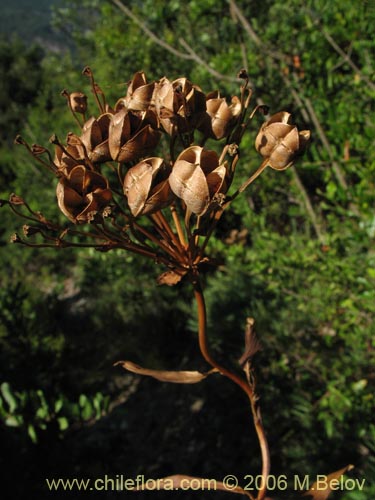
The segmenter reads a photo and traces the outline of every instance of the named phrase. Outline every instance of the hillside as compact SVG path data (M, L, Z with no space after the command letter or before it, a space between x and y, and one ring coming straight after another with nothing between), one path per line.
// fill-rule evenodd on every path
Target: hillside
M35 1L29 0L19 0L16 2L9 0L0 0L0 7L1 11L0 22L0 34L4 37L12 37L16 36L28 42L36 41L45 43L48 43L49 48L54 49L58 43L60 38L51 26L52 9L57 6L62 5L63 0L39 0Z

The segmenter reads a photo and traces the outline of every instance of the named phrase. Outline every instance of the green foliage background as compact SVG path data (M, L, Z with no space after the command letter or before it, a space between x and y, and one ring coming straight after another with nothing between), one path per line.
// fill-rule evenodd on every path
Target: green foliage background
M26 196L32 206L57 217L53 182L12 140L18 131L31 142L46 144L53 132L62 137L75 126L59 93L63 89L88 91L88 83L81 75L82 68L89 64L110 102L123 93L134 72L143 69L149 78L188 76L206 92L218 88L227 97L239 91L234 76L245 65L254 86L254 104L260 98L275 112L282 109L292 112L297 123L312 130L313 144L296 169L282 173L267 171L226 214L209 250L222 264L206 277L210 341L222 363L234 366L241 353L245 317L254 316L263 348L256 360L262 409L272 454L272 473L288 476L325 474L352 462L356 467L352 477L366 478L366 491L338 492L334 498L365 500L375 495L374 349L375 271L374 175L375 171L374 74L374 41L375 9L372 1L237 1L250 29L241 23L233 7L226 0L125 2L127 7L158 37L180 52L200 57L177 57L145 35L139 25L110 1L57 2L47 33L37 24L22 34L24 40L4 38L0 44L1 87L0 196L6 199L11 191ZM158 477L180 472L220 479L227 474L257 474L259 470L258 447L242 396L224 380L216 378L193 387L175 387L125 374L111 365L119 359L130 359L148 367L206 369L197 350L195 310L188 285L165 289L154 284L158 271L150 262L116 252L103 255L88 251L29 250L8 243L10 235L23 224L3 207L0 222L0 261L2 267L0 301L0 437L3 448L0 465L5 477L2 486L12 497L65 498L69 493L48 493L45 477L99 477L116 475ZM242 150L238 182L244 181L260 162L252 145L262 118L255 118ZM26 17L38 20L36 2L24 8ZM45 32L54 45L34 36ZM196 498L196 494L176 493L177 498ZM115 493L101 492L98 498L113 498Z

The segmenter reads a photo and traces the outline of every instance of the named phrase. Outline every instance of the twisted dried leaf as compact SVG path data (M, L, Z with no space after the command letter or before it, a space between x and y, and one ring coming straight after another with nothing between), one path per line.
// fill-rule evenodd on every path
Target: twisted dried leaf
M251 360L256 353L261 349L260 343L255 333L254 328L254 323L255 323L254 319L249 317L246 321L245 338L245 348L243 353L241 357L238 361L241 367L244 368L247 362Z
M342 475L354 468L354 465L349 464L343 468L328 475L324 481L315 482L309 490L303 494L304 497L308 497L312 500L326 500L330 494L333 489L337 488L338 481Z
M160 381L173 383L192 384L197 383L205 379L209 375L217 371L216 369L210 370L209 372L203 373L196 371L171 371L157 370L144 368L130 361L119 361L114 364L114 366L121 366L125 369L133 373L141 375L150 376Z

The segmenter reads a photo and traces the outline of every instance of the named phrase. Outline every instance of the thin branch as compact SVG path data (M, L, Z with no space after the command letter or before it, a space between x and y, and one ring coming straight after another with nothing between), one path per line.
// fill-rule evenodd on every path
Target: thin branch
M333 151L326 135L309 98L304 96L304 100L302 100L298 93L293 87L293 85L289 78L281 71L278 64L274 63L275 68L277 68L283 80L286 84L291 92L293 98L299 108L304 119L307 123L312 122L315 128L323 146L327 153L331 161L331 166L339 184L348 193L349 188L343 172L339 163L335 160ZM272 58L285 61L287 56L281 57L279 52L272 51L267 47L256 33L237 5L234 0L230 0L231 7L247 33L251 39L264 54ZM353 203L349 206L353 212L358 215L358 209Z
M216 78L220 80L223 80L231 82L237 83L241 81L241 79L224 75L214 69L199 56L190 46L183 38L179 38L179 42L185 49L191 57L190 58L205 68L207 72L208 72Z
M293 165L290 169L292 172L293 180L297 186L300 194L303 200L305 208L309 216L317 236L321 244L323 245L326 243L326 239L324 235L324 231L313 208L312 204L308 195L300 178L296 168Z
M302 9L311 16L319 27L320 32L322 33L324 37L331 46L343 59L364 82L374 91L375 89L375 85L367 76L363 74L360 68L356 65L348 54L342 50L340 46L336 42L326 29L322 26L322 22L318 15L310 9L306 8Z
M170 205L170 209L175 226L179 239L180 242L183 248L187 246L187 244L186 240L182 227L176 208L174 204Z
M147 26L144 22L140 19L127 7L119 0L112 0L112 3L116 5L120 10L136 24L137 24L146 35L157 44L174 55L180 58L187 59L193 59L189 54L184 53L177 50L166 42L155 35Z
M348 191L348 185L339 165L338 165L334 159L334 155L331 146L315 112L314 108L309 98L305 96L304 100L306 108L316 129L321 140L323 145L327 152L331 161L333 170L340 185L344 190Z
M184 39L180 38L179 43L185 48L186 52L181 52L160 38L146 26L147 25L119 0L112 0L112 3L117 6L120 10L136 24L137 24L144 33L154 42L180 59L191 60L202 66L213 76L218 79L236 83L240 81L238 78L227 76L215 70L196 53L187 43Z
M273 50L266 48L264 43L256 33L253 29L251 25L246 18L243 13L239 8L234 0L229 0L230 8L233 15L239 20L249 37L254 43L258 47L260 47L267 52L268 55L275 59L281 60L285 62L289 62L290 58L282 53L278 51Z
M254 174L241 185L238 189L230 198L230 203L251 184L267 167L269 162L269 158L265 158L259 167Z

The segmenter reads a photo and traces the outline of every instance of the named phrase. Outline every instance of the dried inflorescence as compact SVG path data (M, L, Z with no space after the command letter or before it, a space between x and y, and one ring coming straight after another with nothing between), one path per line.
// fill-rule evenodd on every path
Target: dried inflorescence
M262 125L254 145L264 159L258 171L231 195L227 194L233 182L242 137L256 111L266 109L258 106L253 111L249 110L251 93L246 72L241 70L239 78L243 80L239 96L233 96L229 102L216 91L205 94L200 87L183 77L171 81L165 77L153 82L148 82L144 72L137 72L129 83L126 94L118 99L112 108L107 102L104 93L95 81L91 69L87 67L83 73L89 78L98 113L91 114L87 96L81 92L62 92L79 127L79 132L69 132L64 143L54 136L50 140L54 147L54 156L45 147L38 145L29 146L20 136L16 142L25 145L33 157L55 174L57 181L56 193L58 206L73 226L46 221L42 214L32 211L25 202L21 208L15 196L6 202L14 212L35 222L37 230L28 230L24 235L44 239L38 246L93 246L100 250L121 248L147 256L167 266L170 270L160 282L174 284L186 274L193 278L202 263L209 259L204 255L208 240L222 213L236 196L245 189L266 166L279 170L287 169L303 151L309 139L309 131L299 132L296 126L291 125L289 112L279 112ZM17 236L13 241L29 245L34 245ZM214 145L215 141L222 141L221 153ZM211 147L206 147L207 141L213 141Z
M268 165L275 170L284 170L291 166L297 157L303 153L310 138L310 133L308 130L298 131L297 127L291 124L291 115L286 112L280 112L268 118L270 119L262 125L255 141L255 146L257 150L264 158L268 159Z
M112 198L112 193L109 188L107 179L97 172L88 169L83 165L77 165L65 176L60 178L56 190L58 205L60 209L66 217L74 223L80 223L87 222L92 214L100 213L101 210L108 205Z
M174 196L169 183L169 176L171 172L171 167L161 158L153 157L143 160L129 169L125 177L123 185L124 193L127 198L128 205L131 212L135 217L145 214L155 212L171 204L174 199Z
M183 151L176 160L169 178L169 182L172 190L178 198L184 201L188 210L197 215L203 215L210 205L215 195L221 191L225 192L225 178L227 174L226 165L224 164L219 165L219 158L215 151L208 150L198 146L191 146Z
M262 482L257 498L265 500L270 463L267 441L262 422L252 361L260 346L254 331L254 319L247 319L244 351L239 361L246 378L218 363L210 352L206 335L206 309L199 274L212 263L206 253L207 244L223 212L268 166L276 170L285 170L304 152L311 134L291 124L290 114L284 111L271 116L262 126L256 138L255 147L263 158L261 165L244 183L231 193L243 135L257 110L267 114L265 105L249 109L251 96L246 71L242 70L237 77L243 81L239 96L233 96L229 102L216 91L205 94L200 87L183 77L171 81L165 77L156 82L148 82L144 72L137 72L129 83L126 94L118 99L113 107L108 104L104 93L96 82L91 69L87 67L83 72L89 79L98 111L90 116L87 96L81 92L62 92L78 126L78 131L68 133L64 143L54 135L50 141L54 147L54 155L45 147L35 144L30 146L18 135L16 142L25 146L32 156L56 177L57 204L64 217L64 222L49 221L41 212L33 210L23 197L12 194L9 200L0 200L0 206L7 205L16 214L26 219L22 237L18 234L12 235L11 242L28 246L73 247L93 247L98 250L122 249L142 255L168 268L158 278L158 284L176 285L184 276L192 282L197 306L199 347L202 355L211 368L207 372L187 371L183 372L147 369L128 361L119 362L127 371L174 383L198 383L211 374L219 373L238 385L248 397L261 450L262 466ZM176 489L188 476L175 475L172 481ZM255 498L238 486L231 491ZM227 489L224 483L217 482L218 489ZM334 473L339 477L346 469Z

